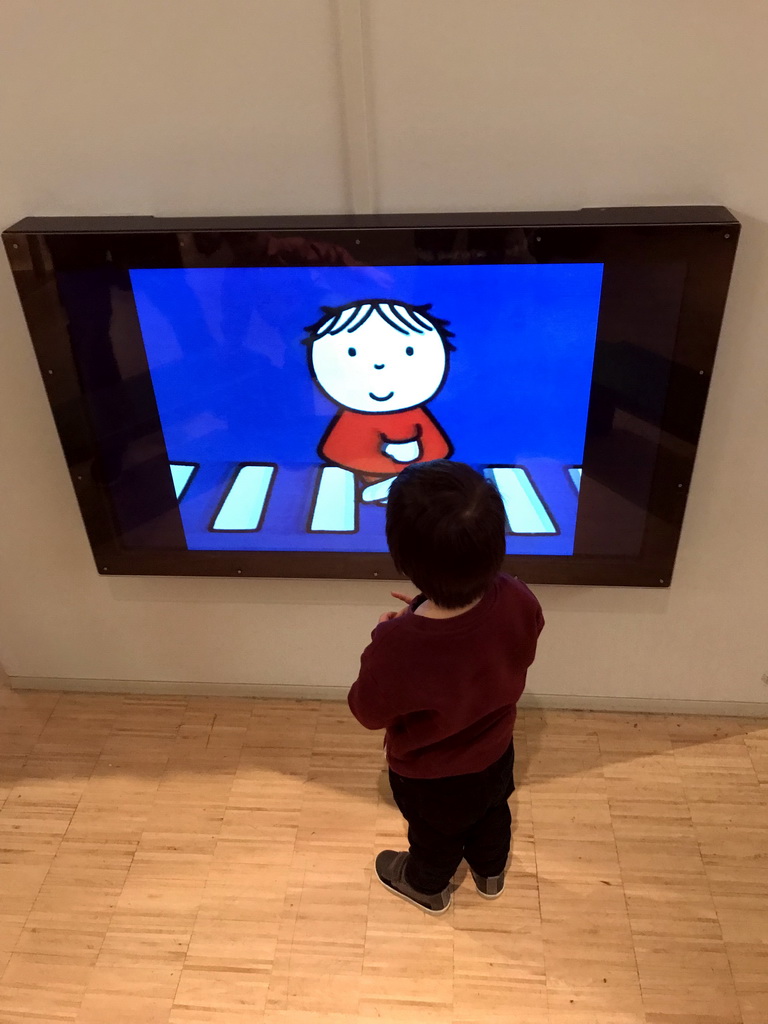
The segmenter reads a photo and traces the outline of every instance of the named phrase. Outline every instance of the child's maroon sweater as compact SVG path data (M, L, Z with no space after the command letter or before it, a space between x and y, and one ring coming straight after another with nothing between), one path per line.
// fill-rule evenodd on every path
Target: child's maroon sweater
M480 602L466 613L447 619L433 619L415 614L414 609L425 599L420 596L403 616L378 625L362 657L360 673L349 694L349 708L361 724L369 729L387 729L385 742L390 767L403 777L436 778L482 771L503 755L511 742L518 701L524 689L528 667L532 664L544 619L538 601L523 582L500 574Z

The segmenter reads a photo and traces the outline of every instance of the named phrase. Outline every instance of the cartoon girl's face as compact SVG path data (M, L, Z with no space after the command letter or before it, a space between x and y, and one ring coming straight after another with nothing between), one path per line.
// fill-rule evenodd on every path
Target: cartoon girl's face
M436 330L406 334L396 331L377 315L369 317L356 331L325 335L315 340L311 353L312 368L318 384L339 405L355 411L368 413L401 411L420 405L430 400L439 389L445 376L447 359L442 339Z

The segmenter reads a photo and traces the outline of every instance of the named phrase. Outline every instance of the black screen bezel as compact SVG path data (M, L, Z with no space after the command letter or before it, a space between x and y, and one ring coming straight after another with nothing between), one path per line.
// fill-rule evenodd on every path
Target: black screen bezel
M678 438L674 459L664 459L661 444L654 471L640 556L509 556L507 568L532 583L659 587L670 585L739 232L739 223L722 206L590 210L561 213L431 215L413 216L159 219L151 218L29 218L7 230L3 237L98 570L102 574L316 578L397 579L390 555L380 553L188 551L172 489L155 496L165 507L169 543L163 548L126 546L110 494L108 469L94 424L92 397L73 353L69 315L59 287L61 273L88 270L106 274L113 282L133 267L194 267L211 265L211 248L225 246L228 266L304 265L296 239L311 243L316 265L339 265L326 247L336 247L363 264L566 262L683 262L687 267L663 410L655 426L663 437ZM590 434L588 430L583 476L589 477ZM150 420L152 397L143 399ZM135 334L143 355L137 318ZM162 437L156 406L156 434Z

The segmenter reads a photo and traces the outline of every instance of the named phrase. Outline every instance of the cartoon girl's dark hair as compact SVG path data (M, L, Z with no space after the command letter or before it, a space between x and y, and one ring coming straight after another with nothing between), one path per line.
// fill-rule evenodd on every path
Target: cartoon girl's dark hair
M405 335L430 333L434 331L438 333L447 351L456 351L449 339L455 335L448 329L449 321L438 317L431 313L432 303L417 305L393 299L368 299L333 307L321 307L322 315L315 323L305 328L307 333L302 343L309 346L322 337L344 333L353 334L375 313L393 329Z

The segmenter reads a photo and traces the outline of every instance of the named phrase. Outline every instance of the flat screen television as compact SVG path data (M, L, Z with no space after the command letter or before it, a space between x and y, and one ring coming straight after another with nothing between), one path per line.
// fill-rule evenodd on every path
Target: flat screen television
M534 583L667 587L671 578L739 232L739 223L722 207L588 209L558 213L171 219L146 217L28 218L5 230L3 238L98 570L107 574L397 578L383 534L388 490L397 473L413 462L449 457L474 465L498 487L506 507L508 570Z

